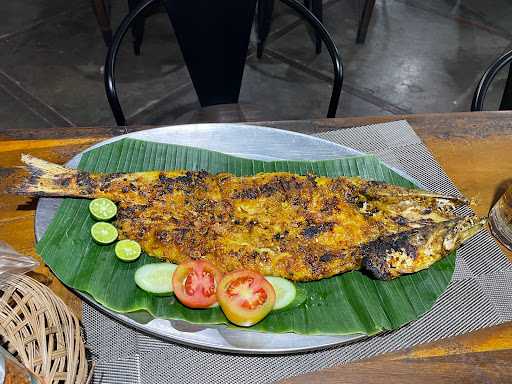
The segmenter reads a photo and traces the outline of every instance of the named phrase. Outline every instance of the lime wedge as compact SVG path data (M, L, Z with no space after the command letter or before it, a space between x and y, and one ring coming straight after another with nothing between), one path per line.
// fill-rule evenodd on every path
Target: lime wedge
M112 219L117 213L117 207L114 202L108 199L104 198L100 198L90 201L89 208L90 212L95 219L102 221L106 221Z
M91 228L91 235L95 241L101 244L109 244L115 241L118 236L118 232L116 228L111 224L103 222L96 222Z
M135 241L127 239L118 241L115 247L115 253L118 258L124 261L131 261L135 260L139 257L141 252L141 248L139 244Z

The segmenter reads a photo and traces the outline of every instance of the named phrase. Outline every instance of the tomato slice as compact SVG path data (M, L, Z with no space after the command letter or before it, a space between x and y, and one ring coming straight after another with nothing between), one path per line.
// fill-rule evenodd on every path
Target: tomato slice
M275 301L275 293L273 287L261 274L247 270L243 270L226 274L221 281L217 289L217 296L219 304L224 313L229 320L235 324L241 326L251 326L263 319L273 308Z
M174 292L179 301L186 306L192 308L207 308L212 305L217 301L216 294L217 287L222 278L222 275L217 268L208 262L203 260L192 260L179 265L173 275L172 279Z

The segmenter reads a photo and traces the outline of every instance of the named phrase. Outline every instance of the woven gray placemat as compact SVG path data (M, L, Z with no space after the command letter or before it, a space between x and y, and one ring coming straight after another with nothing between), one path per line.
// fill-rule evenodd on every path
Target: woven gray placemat
M203 351L167 342L141 334L110 319L85 304L83 310L83 319L88 345L97 363L93 383L238 383L242 382L265 383L380 354L436 340L512 320L512 266L490 235L485 230L478 233L459 250L453 279L448 288L425 316L395 331L386 333L349 345L321 351L285 356L245 356ZM328 132L316 136L375 155L389 165L402 170L419 181L430 190L447 194L461 195L406 120L388 123Z

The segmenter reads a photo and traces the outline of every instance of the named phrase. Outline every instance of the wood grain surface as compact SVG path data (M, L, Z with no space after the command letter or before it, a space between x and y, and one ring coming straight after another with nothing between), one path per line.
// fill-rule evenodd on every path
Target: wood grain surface
M408 121L456 185L466 196L474 201L474 210L481 215L486 215L493 203L508 185L512 185L512 112L483 112L473 113L428 114L327 119L307 121L261 122L256 124L310 134L357 126L404 119ZM506 383L512 383L512 322L503 325L444 340L392 354L386 355L285 380L286 383ZM120 127L84 127L80 128L58 128L35 130L0 128L0 239L10 244L20 252L38 258L34 248L34 217L36 200L29 198L5 194L5 189L20 177L20 153L27 153L58 163L64 163L77 153L97 142L124 133ZM78 298L70 292L42 265L37 271L39 279L48 281L51 288L80 316L81 304ZM127 129L133 131L151 128L147 126L134 126ZM503 248L511 261L512 253Z

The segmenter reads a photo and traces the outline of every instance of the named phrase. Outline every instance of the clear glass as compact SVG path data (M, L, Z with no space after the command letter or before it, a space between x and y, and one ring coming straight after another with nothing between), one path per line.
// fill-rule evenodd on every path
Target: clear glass
M509 187L492 208L489 214L489 222L492 233L501 243L509 249L512 250L512 187Z

